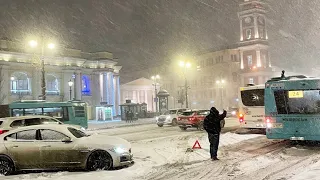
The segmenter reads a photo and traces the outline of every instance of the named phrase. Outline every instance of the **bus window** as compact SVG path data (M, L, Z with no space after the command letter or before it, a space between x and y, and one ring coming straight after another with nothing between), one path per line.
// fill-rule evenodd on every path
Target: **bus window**
M12 117L17 116L23 116L23 109L12 109Z
M80 106L76 106L74 107L75 117L85 117L85 108Z
M43 115L48 116L54 117L57 118L62 118L62 107L56 107L52 108L43 108Z
M279 114L320 114L320 90L307 90L291 91L285 90L283 91L274 91L275 100L278 113Z
M25 116L30 115L42 115L42 108L32 108L28 109L22 109L24 110L24 114Z
M264 89L254 89L250 90L245 90L241 91L241 97L242 103L246 106L264 106Z

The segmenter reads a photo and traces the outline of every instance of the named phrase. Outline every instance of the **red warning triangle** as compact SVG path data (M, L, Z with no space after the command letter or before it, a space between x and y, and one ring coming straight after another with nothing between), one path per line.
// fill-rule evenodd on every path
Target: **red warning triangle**
M202 149L200 144L198 140L197 139L192 148L193 149Z

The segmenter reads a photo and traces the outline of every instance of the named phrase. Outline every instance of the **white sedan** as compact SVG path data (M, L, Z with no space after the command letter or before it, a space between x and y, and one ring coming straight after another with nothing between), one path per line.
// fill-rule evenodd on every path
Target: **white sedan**
M39 125L24 127L12 130L1 135L0 136L0 174L4 175L8 175L15 171L24 170L28 170L73 169L84 169L93 171L100 169L109 169L113 167L119 167L128 165L132 163L131 144L126 140L116 137L97 135L89 135L77 128L71 125L52 125Z

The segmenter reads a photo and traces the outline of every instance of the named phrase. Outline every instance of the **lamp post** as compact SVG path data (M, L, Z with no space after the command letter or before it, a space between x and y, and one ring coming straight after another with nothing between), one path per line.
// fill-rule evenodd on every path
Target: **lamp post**
M160 76L158 75L154 76L152 76L151 79L155 82L153 84L155 88L155 96L154 100L156 105L156 112L158 112L158 105L156 104L158 104L157 89L157 79L160 79Z
M183 68L183 73L185 81L185 86L184 84L185 88L185 94L186 104L186 108L188 108L188 87L189 89L187 82L186 74L186 70L191 67L191 63L183 61L180 61L179 66Z
M221 107L223 110L223 85L225 84L225 80L217 80L216 83L220 89L220 99L221 97L220 102Z
M74 84L72 80L70 78L70 81L68 83L70 90L69 89L70 93L70 100L72 100L72 88L73 84Z
M42 37L41 40L41 56L40 54L41 60L41 91L42 100L46 100L46 87L45 72L44 55L45 45ZM33 48L36 48L38 46L38 42L36 40L33 40L29 41L29 46ZM51 43L48 43L47 46L47 48L52 50L53 49L55 48L55 44Z

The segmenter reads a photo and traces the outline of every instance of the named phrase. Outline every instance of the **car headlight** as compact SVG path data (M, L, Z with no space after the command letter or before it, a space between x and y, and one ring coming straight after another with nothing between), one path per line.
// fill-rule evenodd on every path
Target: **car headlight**
M158 118L160 117L156 117L156 120L160 119Z
M231 114L234 115L237 113L234 111L233 110Z
M87 130L83 127L79 128L83 131L85 131Z
M170 119L171 117L169 114L166 118L166 119Z
M116 153L121 154L126 152L128 151L124 148L120 147L116 147L110 150Z

